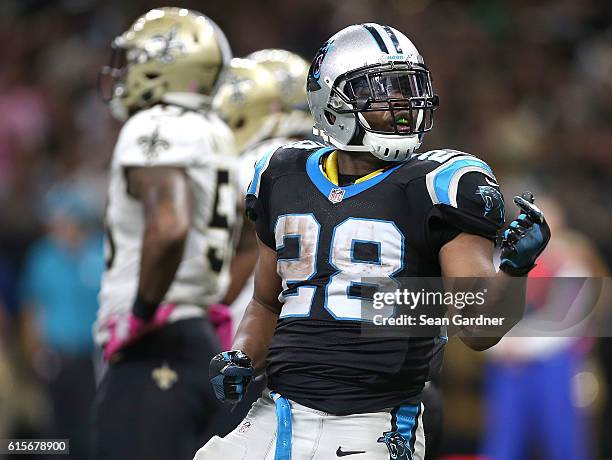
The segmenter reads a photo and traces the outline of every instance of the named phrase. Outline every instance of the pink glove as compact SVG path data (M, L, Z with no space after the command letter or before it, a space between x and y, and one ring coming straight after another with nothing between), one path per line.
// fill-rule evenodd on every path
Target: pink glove
M221 345L222 349L227 350L231 349L233 337L232 330L232 318L230 309L227 305L221 304L214 304L209 306L208 311L208 317L215 329L216 333Z
M104 347L103 355L105 360L109 362L115 353L123 347L136 341L144 335L163 326L168 323L168 318L176 306L173 304L165 304L159 306L152 320L147 322L135 316L131 312L128 316L123 315L119 315L109 318L106 326L110 333L110 338Z

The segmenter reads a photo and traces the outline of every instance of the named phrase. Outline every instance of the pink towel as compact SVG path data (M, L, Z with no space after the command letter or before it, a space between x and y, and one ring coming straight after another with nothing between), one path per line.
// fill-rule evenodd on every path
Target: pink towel
M230 350L231 348L233 338L232 329L232 319L229 307L223 304L214 304L209 306L208 311L208 316L210 321L215 328L219 340L223 350Z

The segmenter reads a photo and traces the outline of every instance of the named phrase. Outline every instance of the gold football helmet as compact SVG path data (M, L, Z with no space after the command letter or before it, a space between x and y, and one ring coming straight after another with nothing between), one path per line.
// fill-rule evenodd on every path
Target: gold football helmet
M111 76L110 87L105 96L110 103L113 115L123 120L136 111L161 102L189 105L189 101L197 100L200 104L205 102L207 97L213 96L221 81L222 72L231 59L231 51L225 36L219 27L208 17L200 13L182 8L165 7L151 10L137 19L127 31L115 38L112 44L113 54L111 65L102 69L101 76Z
M214 98L213 107L216 112L229 126L234 134L238 151L243 152L253 145L271 136L278 125L282 102L279 86L272 73L262 65L247 59L233 58L225 76L225 81Z
M313 120L307 103L306 86L307 76L310 64L297 54L281 49L265 49L249 54L247 58L261 64L271 71L279 84L282 98L282 115L275 135L287 137L301 137L312 133Z

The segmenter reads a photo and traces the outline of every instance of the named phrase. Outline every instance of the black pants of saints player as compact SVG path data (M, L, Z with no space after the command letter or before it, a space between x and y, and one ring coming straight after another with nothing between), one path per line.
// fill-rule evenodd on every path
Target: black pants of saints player
M138 342L124 349L120 361L109 366L98 388L92 414L92 459L100 460L191 460L198 448L214 435L224 435L237 426L250 407L245 403L230 413L228 407L217 401L209 381L208 366L212 357L221 350L212 326L203 317L178 321L144 337Z

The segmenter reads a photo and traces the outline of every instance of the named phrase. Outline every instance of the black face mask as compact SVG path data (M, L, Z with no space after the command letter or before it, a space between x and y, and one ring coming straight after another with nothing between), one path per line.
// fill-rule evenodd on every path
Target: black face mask
M390 122L380 126L371 126L360 119L360 123L365 130L381 134L392 134L405 135L422 134L430 130L433 125L433 112L439 104L439 99L433 92L429 71L423 66L418 66L405 63L393 63L385 65L372 65L350 72L339 77L334 85L334 94L351 107L346 109L331 108L338 113L356 113L379 112ZM342 88L341 92L335 88Z

